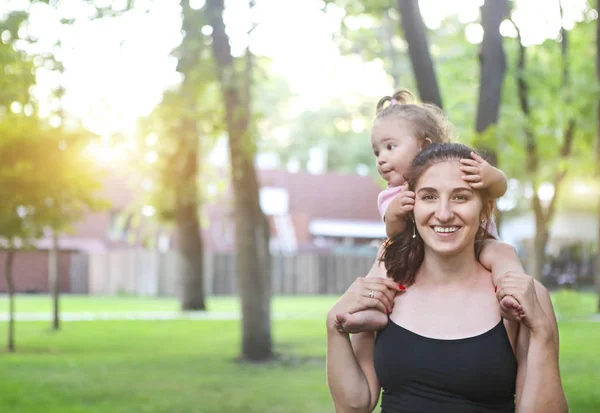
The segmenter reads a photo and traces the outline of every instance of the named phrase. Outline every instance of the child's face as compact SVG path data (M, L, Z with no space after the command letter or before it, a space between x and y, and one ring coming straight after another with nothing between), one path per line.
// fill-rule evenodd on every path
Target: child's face
M376 159L376 165L379 173L390 185L395 186L401 185L405 182L404 175L413 159L422 150L422 145L412 132L412 128L407 123L392 116L378 120L373 125L371 133L372 148Z

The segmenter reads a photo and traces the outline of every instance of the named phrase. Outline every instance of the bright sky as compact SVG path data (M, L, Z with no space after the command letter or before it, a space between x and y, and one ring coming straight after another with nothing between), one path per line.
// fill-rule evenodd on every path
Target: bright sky
M42 111L57 103L45 98L49 86L61 81L67 91L64 103L65 109L83 120L90 129L101 134L108 134L114 131L133 132L137 117L147 115L160 100L163 90L178 82L179 76L175 71L176 61L168 55L181 41L181 28L179 0L145 0L153 5L149 13L133 10L118 18L89 21L91 7L81 0L61 0L58 12L43 4L36 4L31 9L31 24L27 31L41 40L40 49L49 50L56 39L62 39L63 49L60 56L67 70L63 79L55 79L46 72L40 72L36 94L40 96ZM355 58L341 57L331 36L339 26L344 11L332 6L326 15L322 13L323 2L319 0L258 0L251 18L260 23L253 36L253 52L273 57L274 61L271 69L287 78L297 98L293 105L296 110L316 107L332 97L356 94L378 96L388 93L391 86L380 61L366 64ZM550 7L550 0L517 0L516 23L528 21L521 31L526 44L538 43L549 37L555 37L560 23L558 8ZM450 13L457 13L464 23L478 20L478 8L484 0L419 0L425 24L432 28L439 26L441 20ZM245 48L248 14L244 1L228 1L226 20L234 51L238 53ZM563 0L567 27L581 15L586 0ZM466 36L472 42L480 41L482 30L476 23L467 27ZM23 7L27 0L0 0L0 10ZM58 16L79 18L73 26L60 26ZM502 26L503 35L515 34L509 22ZM201 7L204 0L192 0L192 7ZM118 5L126 2L120 0L111 2ZM111 0L96 1L110 5Z

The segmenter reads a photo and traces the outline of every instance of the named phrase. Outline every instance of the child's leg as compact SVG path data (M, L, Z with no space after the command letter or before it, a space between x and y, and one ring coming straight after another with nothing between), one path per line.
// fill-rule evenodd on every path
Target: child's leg
M388 316L380 311L375 309L368 309L352 314L337 314L337 321L341 331L348 333L355 333L380 330L386 326L388 322Z
M493 284L496 286L498 281L501 276L508 272L525 273L515 249L509 244L496 240L485 240L480 256L480 261L484 267L491 271ZM500 303L501 310L505 318L515 320L519 320L522 313L522 308L519 302L513 297L507 296L502 299Z

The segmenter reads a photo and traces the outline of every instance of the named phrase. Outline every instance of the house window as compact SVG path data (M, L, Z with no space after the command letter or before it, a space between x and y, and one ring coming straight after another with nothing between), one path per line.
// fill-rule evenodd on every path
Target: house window
M118 210L114 210L110 212L110 216L108 232L108 238L112 241L127 241L127 235L131 229L131 223L132 217L130 213L123 212Z
M288 213L289 209L289 194L286 188L270 187L264 187L260 189L259 200L261 209L265 215L284 215Z

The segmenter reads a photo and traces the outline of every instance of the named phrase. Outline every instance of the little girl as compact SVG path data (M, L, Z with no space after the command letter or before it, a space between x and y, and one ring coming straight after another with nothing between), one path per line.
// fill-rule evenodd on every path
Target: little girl
M450 141L450 129L444 113L436 106L417 102L412 94L406 90L400 90L392 96L384 96L377 104L376 115L371 132L371 140L378 172L389 185L378 195L378 208L385 223L387 235L390 239L404 230L411 230L416 237L414 225L406 228L410 213L413 208L415 194L406 187L404 175L415 156L428 144ZM480 257L481 264L492 273L494 286L502 275L510 271L525 273L513 247L500 241L494 220L488 222L482 222L482 231L487 231L491 238L485 241ZM473 188L486 190L491 198L497 199L505 194L507 187L507 179L503 172L492 166L482 158L473 153L471 159L461 159L463 178ZM352 314L340 314L337 318L339 329L349 333L377 330L386 326L388 321L387 315L376 310L366 310ZM507 296L500 303L503 316L518 321L523 314L521 305L512 297ZM399 286L402 291L406 290L406 286Z

